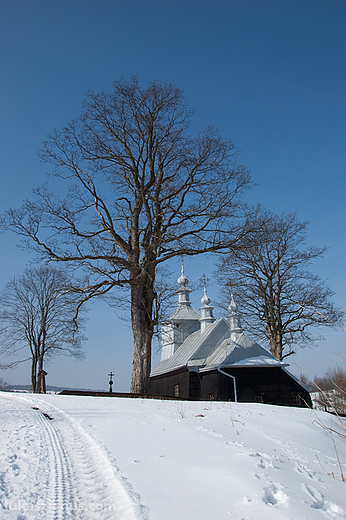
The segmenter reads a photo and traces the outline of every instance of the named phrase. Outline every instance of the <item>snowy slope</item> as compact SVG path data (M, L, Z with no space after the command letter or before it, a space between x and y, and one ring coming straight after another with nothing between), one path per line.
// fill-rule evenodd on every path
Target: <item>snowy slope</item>
M330 434L318 424L318 420L335 429L340 428L335 418L322 412L257 404L188 402L48 395L43 396L0 394L1 431L0 438L0 518L47 520L55 519L188 520L282 520L346 519L346 483L341 482L339 467ZM346 474L346 440L334 435L340 459Z

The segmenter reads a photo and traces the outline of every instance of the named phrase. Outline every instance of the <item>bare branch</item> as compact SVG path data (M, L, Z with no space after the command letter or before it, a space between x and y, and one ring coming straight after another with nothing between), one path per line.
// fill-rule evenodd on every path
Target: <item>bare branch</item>
M66 183L66 195L55 196L45 187L34 191L35 200L26 202L20 210L9 210L2 220L2 228L11 230L26 239L24 247L31 247L45 260L61 262L74 269L82 269L88 274L89 282L81 289L76 318L82 304L92 298L103 296L115 287L130 286L131 316L135 347L132 390L139 392L147 391L150 371L151 341L158 314L155 308L155 281L157 268L166 261L182 254L191 256L214 252L225 252L245 237L244 230L248 225L247 212L241 201L242 193L251 186L250 175L245 168L237 163L238 150L232 142L223 138L215 127L209 126L193 138L187 132L193 112L185 105L182 91L174 85L157 81L143 89L135 77L128 82L122 80L115 82L111 93L87 93L80 117L49 136L40 153L41 160L52 165L54 174L61 182L61 190Z
M12 359L7 363L3 364L1 368L9 368L31 359L31 372L32 388L34 392L38 390L38 375L46 358L55 354L71 355L81 359L83 355L81 348L81 344L83 337L80 331L76 331L73 322L73 318L76 304L71 297L73 286L68 276L60 271L51 267L39 267L25 270L22 275L9 281L0 297L0 322L1 354L17 356L23 350L24 357Z
M307 222L300 223L294 215L276 215L261 209L255 216L254 224L249 226L249 231L240 242L239 247L233 247L232 251L220 263L217 275L224 288L225 297L229 297L230 285L242 309L244 322L254 336L269 343L272 354L280 360L294 353L296 346L312 344L320 338L312 336L311 332L314 328L322 326L340 326L336 323L344 318L344 312L334 306L330 299L334 294L322 279L311 273L310 266L312 261L322 256L326 248L311 247L304 249ZM290 350L284 353L286 347Z

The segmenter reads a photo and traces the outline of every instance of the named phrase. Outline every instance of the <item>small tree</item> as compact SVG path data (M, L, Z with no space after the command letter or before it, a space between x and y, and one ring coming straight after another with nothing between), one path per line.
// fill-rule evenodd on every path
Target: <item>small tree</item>
M5 382L3 378L0 378L0 391L8 392L10 390L10 386L6 381Z
M314 391L318 393L314 400L317 405L327 411L331 411L335 413L344 415L346 412L346 372L341 366L333 369L329 369L323 377L314 377L315 388Z
M82 338L80 329L75 330L73 319L75 312L75 306L70 293L71 283L66 274L52 267L41 267L37 268L27 268L21 276L10 279L0 297L0 323L1 353L10 355L25 351L25 355L18 360L10 362L7 367L14 366L24 361L31 360L31 382L33 392L40 392L39 375L45 360L56 355L71 355L78 358L82 358L81 344Z
M257 231L250 232L243 241L240 248L233 250L221 261L217 275L224 288L223 293L228 299L232 290L242 310L244 322L256 338L269 342L271 352L277 359L281 360L294 352L294 346L311 344L315 339L311 333L312 329L323 325L333 327L342 320L344 313L335 307L330 298L334 294L324 281L310 271L311 262L324 254L325 248L311 247L303 249L308 222L299 222L294 214L278 216L261 209L252 228ZM289 351L284 353L286 346Z
M9 210L2 222L4 227L28 238L49 259L84 268L88 272L89 280L80 290L82 303L92 297L107 294L115 286L129 289L134 350L131 391L141 393L148 391L151 362L151 344L156 321L155 302L156 298L155 281L158 267L175 256L187 255L191 256L225 250L237 242L244 232L244 211L239 196L250 183L250 175L244 167L236 163L237 150L233 143L222 138L217 130L210 126L193 138L187 132L192 112L185 104L182 91L172 84L155 81L148 87L142 89L134 77L129 83L122 80L114 83L113 90L110 94L89 92L84 103L84 109L80 118L48 137L40 158L54 166L55 175L61 180L69 180L73 183L65 198L53 196L45 187L35 191L36 199L32 202L27 201L19 211Z

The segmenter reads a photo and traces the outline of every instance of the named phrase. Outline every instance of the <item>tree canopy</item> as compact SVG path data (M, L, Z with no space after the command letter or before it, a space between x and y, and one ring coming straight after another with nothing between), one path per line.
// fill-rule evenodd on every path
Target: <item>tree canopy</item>
M311 272L311 263L322 256L326 249L325 247L305 247L306 231L309 222L299 222L295 214L277 215L262 209L256 216L252 229L242 242L242 247L234 248L220 263L217 276L224 288L224 294L228 299L233 292L242 311L244 321L252 334L259 339L269 342L271 353L279 360L295 352L296 347L310 345L318 338L313 336L313 330L322 325L332 327L343 319L344 313L334 305L331 299L334 294L325 281Z
M54 131L48 138L41 153L42 160L53 165L53 174L69 187L65 195L56 196L45 186L35 190L35 200L26 201L20 210L9 210L3 220L3 226L27 238L29 246L35 246L46 259L84 268L89 281L79 288L82 303L92 297L106 294L116 286L128 288L130 292L131 316L134 341L134 356L131 391L144 393L148 391L151 357L151 344L155 319L153 311L155 296L155 279L157 267L168 260L177 256L224 251L236 244L246 231L246 213L241 202L242 191L251 186L250 175L246 169L236 161L238 150L232 142L223 138L215 127L209 126L194 137L189 135L188 130L192 112L185 104L182 91L173 84L156 81L143 89L136 78L115 82L110 93L87 92L81 116L59 131Z
M83 338L80 326L77 331L73 320L75 313L75 304L70 291L72 286L70 280L66 274L60 270L49 266L34 268L27 268L22 275L10 279L0 297L0 336L1 342L0 353L9 355L16 354L16 360L9 363L9 367L25 361L31 360L31 380L33 392L40 392L39 374L43 369L44 361L58 355L71 355L77 358L83 358L81 343Z

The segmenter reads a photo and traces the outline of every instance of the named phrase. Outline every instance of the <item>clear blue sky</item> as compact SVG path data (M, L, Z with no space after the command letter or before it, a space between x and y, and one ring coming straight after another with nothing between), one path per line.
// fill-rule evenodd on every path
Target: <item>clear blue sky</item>
M346 2L342 0L134 0L22 0L0 1L0 97L0 169L1 175L0 212L19 205L24 198L30 197L31 189L45 181L46 166L40 163L36 154L47 134L79 115L84 94L88 89L110 91L113 80L137 74L142 84L149 84L153 78L172 81L185 91L186 102L197 111L192 130L197 131L212 122L242 150L240 159L251 171L257 185L247 197L250 202L262 204L274 212L297 212L299 220L310 220L308 239L310 244L330 246L324 258L315 264L315 272L327 280L336 293L334 301L345 309L345 216L346 112L345 108ZM111 370L116 374L114 390L128 390L132 364L132 338L129 328L103 303L90 307L85 350L87 356L83 364L64 358L47 367L49 384L74 387L107 388L107 373ZM298 364L312 376L323 374L328 366L336 366L337 359L332 352L345 352L345 334L327 331L318 348L301 351L289 362ZM0 236L1 254L0 287L4 286L9 277L19 273L31 257L15 247L17 237L4 233ZM204 272L211 278L214 265L205 259L189 259L186 264L186 273L193 282ZM29 383L29 369L28 365L0 375L13 383ZM192 299L198 309L202 294L193 293ZM210 289L210 297L218 297L215 283ZM171 266L179 275L179 261ZM293 364L292 371L300 372Z

